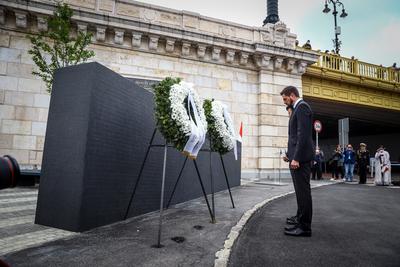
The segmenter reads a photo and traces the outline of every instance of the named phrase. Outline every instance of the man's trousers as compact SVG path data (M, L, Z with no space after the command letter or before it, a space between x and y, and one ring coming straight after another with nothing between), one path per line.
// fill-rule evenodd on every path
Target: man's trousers
M300 227L304 230L311 230L312 214L312 201L310 183L311 166L311 162L305 162L301 163L299 169L290 169L290 170L294 184L296 196L298 207L298 220Z

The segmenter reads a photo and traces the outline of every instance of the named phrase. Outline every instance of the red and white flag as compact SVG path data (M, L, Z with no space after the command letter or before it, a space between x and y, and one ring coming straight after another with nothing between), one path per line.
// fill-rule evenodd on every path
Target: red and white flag
M243 131L243 123L241 122L239 133L239 135L237 139L238 141L242 143Z

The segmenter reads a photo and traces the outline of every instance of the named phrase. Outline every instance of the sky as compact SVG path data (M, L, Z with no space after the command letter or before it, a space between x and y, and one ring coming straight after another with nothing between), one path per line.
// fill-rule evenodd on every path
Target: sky
M342 42L340 54L345 57L353 56L361 61L384 66L391 66L395 61L400 67L400 0L341 0L348 15L345 19L340 18L341 7L338 16L338 24L341 28L341 34L339 38ZM318 49L322 51L334 49L332 39L334 39L334 18L331 12L327 14L322 12L325 2L324 0L279 0L279 16L281 21L285 23L292 33L296 34L301 46L309 39L313 49ZM185 10L199 13L206 16L251 26L261 26L266 16L266 0L228 1L229 0L138 0L142 2L179 10ZM333 9L332 3L329 7Z

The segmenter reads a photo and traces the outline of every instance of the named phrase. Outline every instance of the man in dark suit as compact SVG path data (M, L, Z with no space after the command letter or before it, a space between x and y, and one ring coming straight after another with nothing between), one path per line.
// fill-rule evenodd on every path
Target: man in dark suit
M293 106L293 112L290 117L289 122L289 133L287 157L286 159L290 165L290 170L294 185L297 201L298 209L296 215L287 219L287 223L293 226L285 226L285 234L293 236L311 236L312 206L311 190L310 185L311 162L314 156L314 152L312 136L312 125L313 117L311 108L306 102L299 97L299 93L296 87L288 86L282 90L281 95L284 103L288 106Z

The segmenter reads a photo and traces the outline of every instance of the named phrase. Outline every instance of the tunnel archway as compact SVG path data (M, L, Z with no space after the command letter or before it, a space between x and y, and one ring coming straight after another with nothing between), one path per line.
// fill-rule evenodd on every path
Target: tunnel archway
M359 105L305 96L303 97L312 107L314 114L314 120L320 120L323 125L323 130L319 135L319 143L321 148L325 154L325 158L329 157L332 153L338 141L338 120L344 118L349 118L349 142L357 150L360 142L366 143L371 154L375 152L379 145L383 144L390 153L392 161L400 161L400 144L399 140L400 134L400 113L399 111L370 107L363 105Z

